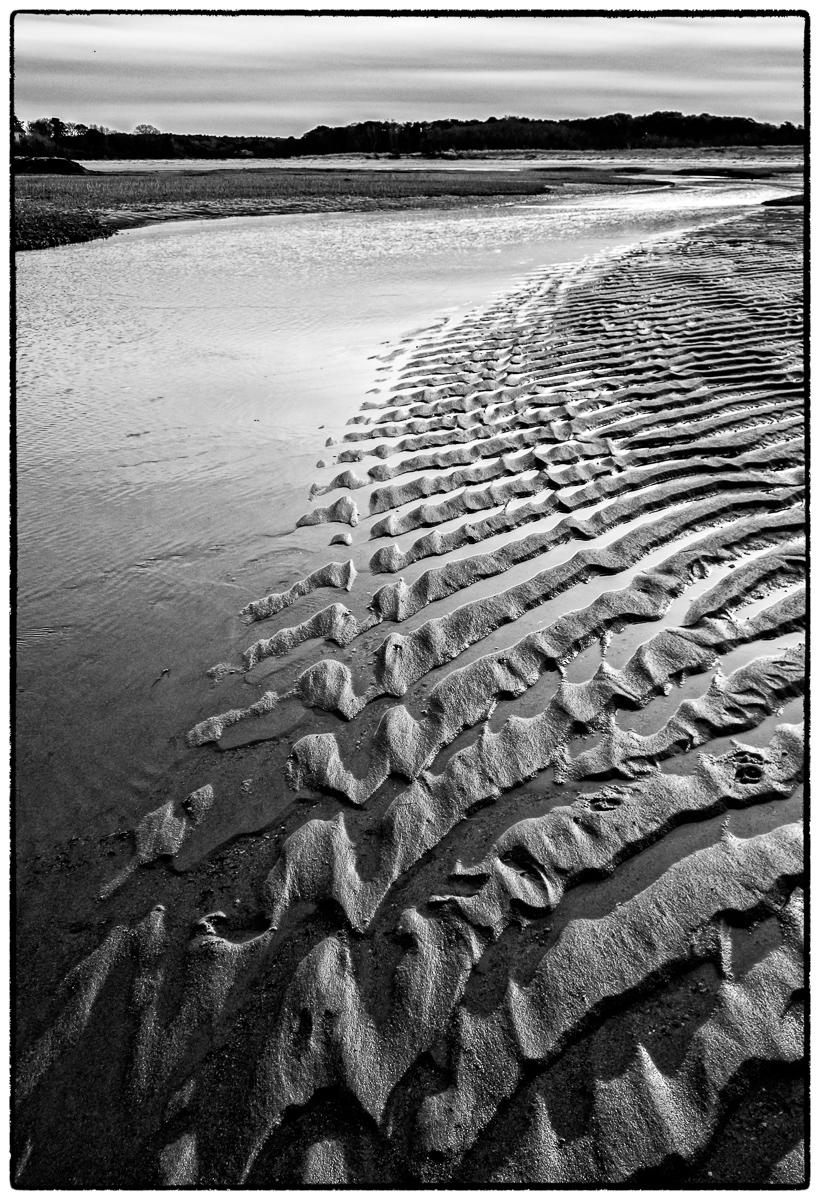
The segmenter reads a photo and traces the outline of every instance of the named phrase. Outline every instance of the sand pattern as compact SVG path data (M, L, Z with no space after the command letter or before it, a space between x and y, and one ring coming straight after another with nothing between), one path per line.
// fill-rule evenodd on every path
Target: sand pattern
M802 846L804 554L801 213L775 207L536 273L487 305L411 340L383 362L380 387L325 454L299 526L335 525L326 540L349 545L349 561L326 561L286 590L248 600L240 615L257 636L212 671L227 705L189 728L190 753L204 755L214 785L149 812L136 834L134 852L101 892L119 901L151 870L157 903L119 921L65 980L48 1023L20 1059L21 1181L46 1187L61 1147L56 1107L79 1056L105 1045L111 1064L91 1073L89 1112L107 1103L105 1131L119 1140L120 1177L150 1186L673 1184L708 1181L738 1109L762 1075L788 1094L802 1057ZM241 745L282 755L275 804L295 817L243 846L228 887L252 878L257 910L246 919L205 908L186 926L163 895L163 872L188 869L187 842L236 799L220 786L220 768ZM756 1139L755 1179L798 1183L803 1166L800 1128L783 1120ZM285 739L298 714L322 728Z

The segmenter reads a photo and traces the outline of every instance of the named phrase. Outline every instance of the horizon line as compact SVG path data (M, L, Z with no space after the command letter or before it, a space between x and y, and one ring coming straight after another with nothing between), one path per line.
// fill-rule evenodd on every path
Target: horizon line
M300 134L262 133L218 133L205 130L157 129L160 134L170 136L232 137L243 138L274 138L282 140L298 140L317 129L346 129L368 124L405 126L410 125L432 125L449 120L460 124L480 124L494 121L515 120L535 123L544 122L563 125L605 119L616 116L623 115L636 119L663 114L674 114L686 118L712 117L719 120L743 120L758 125L769 125L779 128L788 125L805 132L805 124L787 120L763 119L740 113L688 112L672 109L657 109L635 112L619 109L609 112L587 116L562 117L530 116L508 113L502 116L474 117L442 117L423 119L398 120L390 117L368 117L342 124L330 125L321 122L306 129ZM109 132L133 135L135 131L105 125L101 122L66 119L65 123L85 126L89 128L96 126ZM34 118L19 118L29 123L40 120L64 119L57 114L48 115L44 113ZM13 116L18 116L13 107Z

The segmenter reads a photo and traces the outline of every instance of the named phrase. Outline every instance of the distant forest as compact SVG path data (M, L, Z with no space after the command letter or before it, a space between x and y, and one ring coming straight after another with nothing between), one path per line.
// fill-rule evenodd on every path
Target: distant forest
M804 128L788 122L778 125L758 122L749 118L659 112L637 117L619 113L601 117L556 121L508 116L475 121L454 119L405 123L369 121L336 127L319 126L299 137L234 136L164 133L149 125L139 125L129 134L99 126L65 122L56 116L24 123L13 117L14 154L26 156L54 156L76 159L110 159L288 157L349 153L398 157L411 154L433 157L449 157L477 151L656 149L719 146L804 145Z

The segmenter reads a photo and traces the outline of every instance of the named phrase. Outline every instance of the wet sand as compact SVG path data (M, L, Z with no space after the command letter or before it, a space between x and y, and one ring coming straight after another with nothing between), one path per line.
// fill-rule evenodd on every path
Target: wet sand
M758 208L712 225L534 272L491 302L394 348L340 441L316 445L317 465L298 527L314 549L310 571L243 600L244 638L213 665L212 705L190 725L188 778L99 864L99 917L49 969L64 980L49 1001L21 1017L16 1161L22 1186L376 1186L797 1184L801 1178L803 551L802 214L793 208ZM19 981L44 975L35 950ZM53 891L71 893L71 863Z

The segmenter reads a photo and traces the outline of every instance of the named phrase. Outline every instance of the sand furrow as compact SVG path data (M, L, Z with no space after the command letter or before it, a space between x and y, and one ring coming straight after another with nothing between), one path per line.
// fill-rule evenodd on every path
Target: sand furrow
M694 504L665 518L650 522L599 550L581 550L561 567L551 567L495 596L486 596L462 606L443 616L430 620L408 635L394 633L378 648L375 684L389 694L399 696L431 670L457 657L469 646L487 637L503 625L517 620L526 612L596 574L616 574L640 562L641 558L686 530L697 529L723 511L742 511L748 492L734 499L730 493L708 505ZM712 554L719 554L720 536L716 536L687 551L682 551L649 575L640 577L632 586L633 590L650 595L659 587L665 596L675 595L675 591L666 591L657 576L678 577L672 586L682 588L694 561L708 562Z
M382 488L374 488L370 497L370 514L373 515L400 507L406 503L436 494L454 491L466 486L499 478L506 475L517 475L527 471L537 469L539 464L531 450L518 455L502 456L495 460L488 460L466 467L460 467L446 475L427 476L421 475L416 479L398 484L390 484Z
M803 982L797 952L777 948L739 980L721 979L712 1014L693 1032L682 1062L670 1077L641 1042L624 1073L592 1083L590 1128L597 1130L569 1142L558 1133L561 1121L555 1120L535 1089L530 1089L528 1111L516 1113L526 1130L516 1150L489 1176L496 1187L542 1183L580 1187L595 1186L602 1177L621 1185L654 1169L672 1178L677 1163L696 1161L706 1151L744 1077L760 1063L775 1066L800 1062L800 1022L790 1011ZM623 1113L640 1114L640 1120L624 1129ZM798 1151L799 1166L792 1183L802 1180L802 1154Z
M702 745L719 732L738 732L752 728L787 699L802 692L804 663L802 647L768 658L759 658L725 678L715 675L706 694L697 701L685 701L660 731L646 737L618 728L610 717L608 731L598 746L570 760L566 748L579 724L588 727L602 718L600 703L590 702L589 694L564 683L542 714L532 718L510 717L495 734L485 726L479 739L450 759L440 776L424 772L388 808L377 828L378 866L363 879L356 845L348 833L343 813L332 821L310 821L290 837L268 882L271 923L279 926L294 905L333 896L354 929L364 930L394 883L478 805L490 803L503 793L551 766L562 781L589 779L635 779L669 757Z
M692 498L693 490L676 493L673 489L646 489L600 508L587 520L576 517L564 518L547 531L532 534L516 542L508 543L495 552L454 560L444 566L428 568L409 586L401 582L384 586L373 595L369 606L386 619L401 621L414 615L428 605L463 590L475 583L502 573L519 564L530 561L570 541L584 541L599 537L635 518L679 506ZM797 520L802 520L802 514L797 513ZM703 495L702 486L696 494Z
M288 766L293 787L333 791L362 806L392 774L410 780L417 778L462 731L488 718L500 699L520 696L539 681L541 675L572 656L579 647L568 638L561 643L561 628L553 628L549 639L528 637L504 654L487 656L447 676L431 690L427 714L415 721L404 706L392 707L381 720L373 736L367 774L360 778L344 764L338 737L332 734L308 735L295 743ZM796 593L774 603L744 624L723 620L706 620L699 629L667 629L655 634L640 647L621 671L613 672L604 662L592 680L583 685L565 685L564 696L571 697L580 728L595 728L615 705L641 709L652 696L666 691L672 682L713 668L718 655L734 647L802 628L805 615L802 596ZM606 624L594 615L581 636L582 643L606 636Z
M696 625L706 616L728 613L744 599L758 598L785 580L800 579L805 575L805 540L801 538L790 542L778 552L739 566L731 576L725 576L711 589L694 600L689 608L683 621L683 625Z
M616 574L636 563L646 554L687 529L692 530L713 520L726 507L733 513L760 506L759 495L745 491L734 495L726 488L709 504L691 505L644 527L600 550L582 550L560 568L550 568L496 596L483 598L461 606L446 616L429 621L409 635L392 634L378 647L376 671L369 697L385 694L400 696L426 673L459 656L464 650L506 624L514 622L526 612L597 574ZM342 604L329 606L299 625L281 630L270 638L258 640L244 652L243 663L246 671L268 657L282 655L311 638L325 637L343 647L382 620L379 603L374 596L368 617L359 620ZM308 670L301 678L301 694L309 696ZM795 492L784 491L785 503L796 500ZM778 498L775 493L766 507L776 507ZM749 487L749 473L743 475L744 486ZM322 680L321 693L327 695L327 684ZM319 664L319 675L329 667Z
M501 1009L482 1021L458 1007L452 1037L456 1046L450 1086L423 1097L413 1116L412 1132L439 1163L438 1178L449 1179L455 1157L463 1153L493 1117L501 1101L517 1089L524 1064L554 1061L577 1034L611 1011L652 988L662 976L704 961L726 967L721 925L726 913L747 921L764 905L776 911L779 888L791 888L800 873L800 835L793 824L745 842L731 837L676 864L655 885L605 919L573 922L526 989L511 985ZM481 938L464 934L447 953L447 934L413 912L406 912L399 922L412 949L395 972L392 1006L382 1021L368 1011L360 990L367 974L359 957L341 937L327 940L301 963L255 1076L262 1107L255 1109L242 1180L253 1182L253 1165L289 1105L303 1106L319 1088L343 1084L373 1118L380 1120L391 1091L420 1051L438 1039L467 972L481 951ZM321 1010L334 1014L330 1044L311 1042L298 1070L284 1071L286 1041L304 1013ZM780 1023L762 1018L762 1043L770 1053L799 1053L799 1029L786 1022L783 1048L764 1034ZM786 1001L800 984L792 955L782 978ZM762 1011L780 1014L788 1005L784 1003ZM388 1126L389 1133L401 1140L402 1130ZM446 961L447 974L435 970Z
M776 888L800 879L802 839L798 825L789 825L745 842L731 837L676 864L657 883L605 919L573 922L552 952L545 957L528 988L510 987L500 1011L484 1021L461 1009L454 1084L442 1093L425 1098L419 1113L418 1130L427 1148L449 1156L470 1146L505 1097L517 1087L524 1063L550 1061L589 1018L649 985L650 981L687 963L715 956L722 962L717 925L723 914L742 914L756 910L767 897L776 904ZM798 986L799 974L788 972L786 997ZM799 1032L790 1030L793 1053L799 1053Z
M505 533L541 519L560 509L583 508L621 493L633 491L682 476L692 476L691 487L708 492L739 487L742 476L733 471L734 479L709 479L708 472L716 466L727 466L699 458L691 462L688 454L683 462L662 458L658 467L650 462L649 469L636 467L631 472L628 467L602 461L612 472L596 480L593 487L583 492L554 496L554 489L547 495L478 521L456 527L443 533L437 530L418 539L404 550L395 545L381 548L371 557L370 570L374 573L395 573L427 557L440 557L463 547ZM574 466L554 478L560 488L582 482L590 472L595 480L596 466L584 473ZM775 486L799 481L788 466L784 471L766 473L765 482ZM778 460L783 442L777 438L770 445L771 453L768 457ZM787 452L786 462L799 461L800 448L792 444ZM741 434L733 439L736 450L742 451ZM743 459L738 453L738 466L758 464ZM755 433L750 440L758 447L762 439ZM698 481L697 476L702 469L707 477ZM794 439L783 439L790 444Z
M359 518L357 506L350 496L345 496L340 498L330 506L317 508L299 518L296 526L307 526L325 523L338 522L348 524L354 527L358 524Z
M251 621L260 621L276 614L295 603L296 600L319 588L332 588L350 591L355 580L356 572L352 559L344 563L340 562L329 563L294 584L285 592L272 593L260 599L248 603L241 611L240 615Z

